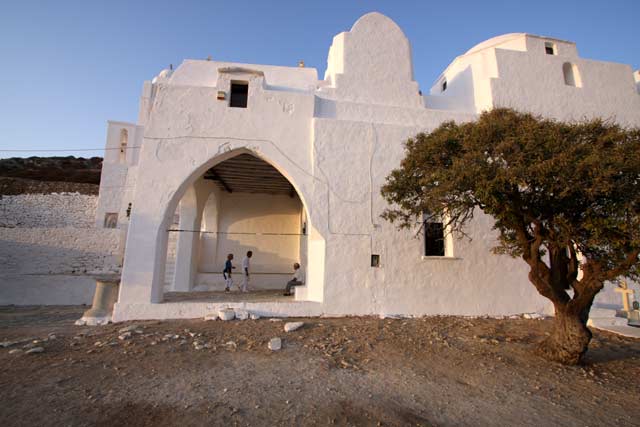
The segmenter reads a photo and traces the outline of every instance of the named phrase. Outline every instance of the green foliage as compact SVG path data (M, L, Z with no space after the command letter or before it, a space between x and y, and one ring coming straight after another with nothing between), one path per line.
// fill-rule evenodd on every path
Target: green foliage
M446 122L429 134L421 133L406 142L406 155L399 168L391 172L381 192L391 206L382 216L405 227L414 225L424 211L447 218L449 230L462 233L478 208L493 217L500 236L497 252L523 257L555 293L577 284L577 261L582 253L583 270L589 273L588 279L601 282L622 275L639 277L638 252L640 248L640 130L623 128L600 120L594 120L577 123L563 123L505 109L497 109L482 114L476 122L460 124ZM546 269L541 260L546 251L558 262ZM552 279L559 267L565 273L563 277ZM567 295L559 295L566 302ZM536 285L543 295L549 296Z

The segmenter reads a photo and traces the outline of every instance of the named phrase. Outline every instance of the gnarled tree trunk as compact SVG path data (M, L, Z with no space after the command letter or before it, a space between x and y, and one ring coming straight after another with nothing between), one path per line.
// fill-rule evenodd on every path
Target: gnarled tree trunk
M580 363L584 354L586 353L592 334L586 325L590 304L587 308L577 312L566 305L560 306L556 305L556 311L553 328L551 335L542 342L538 349L539 354L549 360L556 361L561 363L574 365Z

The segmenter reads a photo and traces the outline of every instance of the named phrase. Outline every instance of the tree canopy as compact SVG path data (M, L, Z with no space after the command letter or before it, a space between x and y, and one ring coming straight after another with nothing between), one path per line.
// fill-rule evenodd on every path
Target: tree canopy
M404 227L414 225L425 212L443 218L450 232L462 233L479 209L493 217L500 237L495 252L523 258L530 267L529 278L540 294L553 301L557 320L577 319L587 344L569 345L566 336L551 336L543 351L548 358L576 364L585 351L591 335L584 326L594 297L606 281L622 276L639 278L640 271L640 129L627 129L598 119L576 123L565 123L507 109L497 109L483 113L476 122L464 123L446 122L430 133L421 133L405 143L406 154L399 169L392 171L381 193L391 205L382 216Z

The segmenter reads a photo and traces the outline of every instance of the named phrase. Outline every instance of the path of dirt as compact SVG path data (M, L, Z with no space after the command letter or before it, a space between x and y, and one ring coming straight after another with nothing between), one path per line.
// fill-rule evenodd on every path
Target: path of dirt
M82 315L82 307L0 307L0 341L29 337L46 338L51 332L57 337L38 344L46 350L40 354L8 353L13 349L22 349L23 343L0 349L0 426L110 426L131 425L154 426L246 425L287 426L341 425L536 426L627 426L640 425L640 341L597 331L584 366L568 367L549 363L532 355L531 347L549 331L550 320L508 320L435 317L406 320L364 318L302 319L306 326L295 332L283 333L283 323L266 319L227 322L199 320L127 323L93 328L73 326L73 321ZM283 337L283 350L274 353L266 348L269 338ZM133 325L130 338L120 340L120 328ZM194 342L204 347L197 351Z

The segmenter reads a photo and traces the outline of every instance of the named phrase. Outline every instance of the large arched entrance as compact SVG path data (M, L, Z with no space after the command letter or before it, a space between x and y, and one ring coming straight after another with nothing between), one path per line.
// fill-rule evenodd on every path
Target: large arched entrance
M166 281L168 242L171 235L176 235L174 272L189 279L176 281L190 292L198 285L198 274L220 274L219 256L227 250L218 246L223 240L218 238L215 255L200 251L204 233L216 217L205 211L205 205L215 203L210 201L211 194L218 194L228 198L244 193L226 191L221 182L212 175L216 166L244 154L248 154L264 162L277 171L295 191L293 199L290 194L246 193L261 197L271 197L272 205L277 198L284 198L291 203L299 198L300 218L306 218L306 229L299 228L299 261L305 273L305 287L296 289L295 301L323 302L324 297L325 229L323 212L314 210L314 198L315 178L309 172L308 158L297 153L286 154L275 143L265 140L252 140L250 148L244 143L222 142L218 145L203 144L201 140L187 137L170 140L146 141L147 147L141 154L140 172L137 178L134 206L128 231L124 264L118 302L114 309L114 318L121 319L133 318L196 317L211 305L198 303L191 306L164 304L164 286ZM258 189L258 184L263 180L256 172L250 177L256 190L266 191L264 185ZM278 306L281 313L293 313L298 306ZM262 214L247 215L247 210L243 210L247 220L257 221ZM242 250L249 242L237 241L233 250ZM171 229L183 229L191 232L172 232ZM210 262L211 272L205 268L204 262ZM284 193L284 188L276 185L276 189ZM239 263L242 259L239 253L235 261ZM254 258L254 267L258 267L258 259ZM190 259L188 263L179 259ZM279 270L275 273L289 273Z
M209 168L185 193L179 203L171 225L167 229L168 235L167 266L165 270L165 300L171 298L174 293L197 292L210 292L209 297L216 297L215 293L225 290L222 270L228 254L233 254L236 267L234 278L236 285L241 282L241 261L248 251L252 251L250 289L262 296L278 293L265 291L281 290L293 271L293 264L298 263L306 267L307 231L307 215L301 200L292 184L273 166L252 154L241 153Z
M294 263L300 263L305 285L296 289L294 300L308 300L308 239L311 229L305 204L292 183L273 165L247 150L240 151L209 167L186 188L166 226L166 250L163 301L187 300L262 301L266 299L286 300L281 293L292 274ZM234 254L234 284L239 285L242 280L242 260L248 251L252 251L249 293L240 295L236 286L230 293L225 293L225 284L222 272L228 254Z

